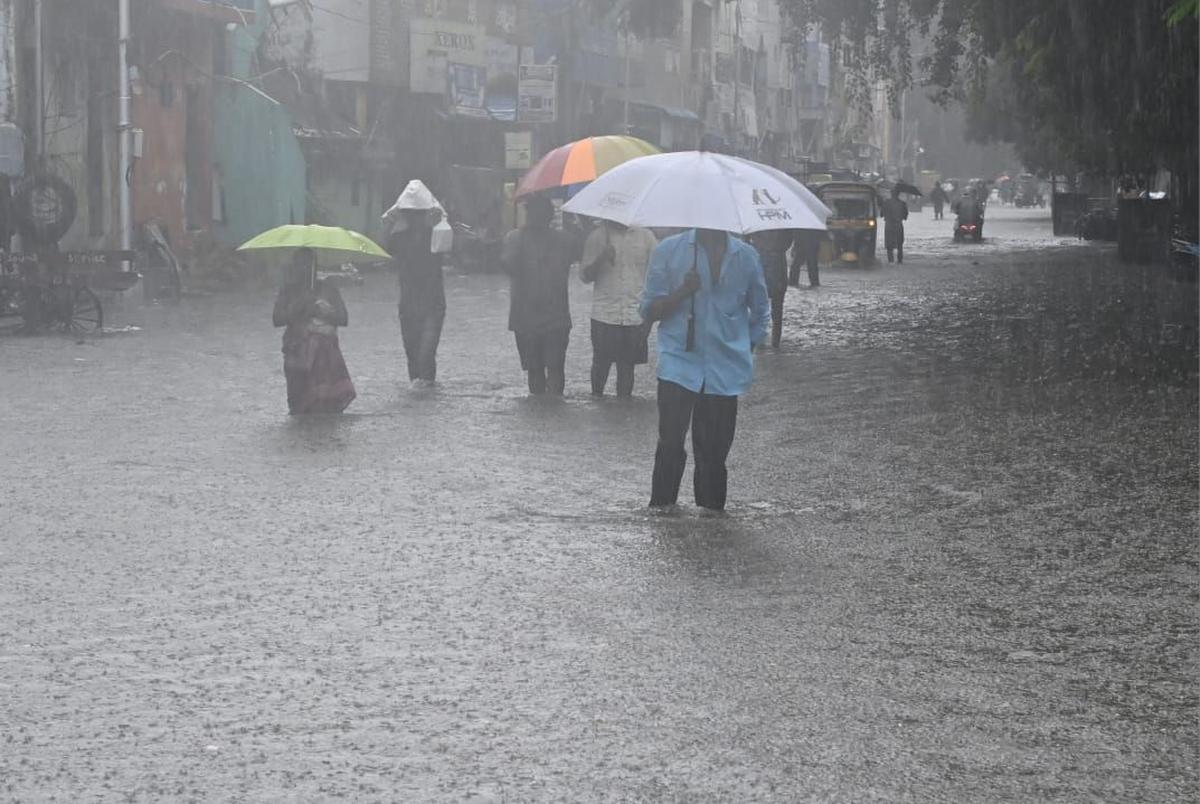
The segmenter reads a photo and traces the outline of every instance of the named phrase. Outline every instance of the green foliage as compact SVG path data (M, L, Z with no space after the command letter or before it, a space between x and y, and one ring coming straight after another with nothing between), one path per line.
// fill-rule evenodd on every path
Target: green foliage
M863 102L862 92L879 79L886 81L893 104L904 90L920 86L941 103L960 101L966 105L972 134L979 139L1012 141L1030 164L1063 170L1075 168L1107 173L1148 170L1160 164L1194 175L1197 155L1197 26L1190 21L1200 16L1199 0L860 0L780 0L788 21L801 35L818 26L828 41L843 49L851 102ZM924 47L918 56L909 49L914 41Z
M1168 11L1167 20L1169 25L1175 26L1185 22L1190 17L1194 19L1200 18L1200 0L1178 0L1172 8Z

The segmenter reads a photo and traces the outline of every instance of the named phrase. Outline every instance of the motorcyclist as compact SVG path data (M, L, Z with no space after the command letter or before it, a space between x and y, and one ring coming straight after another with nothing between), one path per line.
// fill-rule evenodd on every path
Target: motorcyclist
M956 225L969 224L974 224L978 225L982 223L982 207L973 188L966 191L954 205L954 211L956 215Z

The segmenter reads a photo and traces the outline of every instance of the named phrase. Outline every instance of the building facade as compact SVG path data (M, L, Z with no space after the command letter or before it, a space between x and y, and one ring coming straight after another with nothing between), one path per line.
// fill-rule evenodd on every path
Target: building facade
M78 216L59 243L62 248L113 248L118 240L118 191L123 180L131 187L134 225L155 222L185 259L217 244L229 247L274 224L308 221L346 225L378 236L379 216L409 179L422 178L463 220L486 229L501 229L509 192L530 160L564 142L586 135L631 133L670 151L708 146L788 167L833 156L829 101L835 86L829 48L816 34L800 44L786 40L778 0L660 0L679 5L675 30L652 36L629 30L623 5L559 0L130 0L133 28L129 51L134 159L128 176L118 176L117 2L83 4L69 0L0 0L0 122L15 122L26 135L29 169L60 175L77 196ZM41 15L40 38L30 22Z

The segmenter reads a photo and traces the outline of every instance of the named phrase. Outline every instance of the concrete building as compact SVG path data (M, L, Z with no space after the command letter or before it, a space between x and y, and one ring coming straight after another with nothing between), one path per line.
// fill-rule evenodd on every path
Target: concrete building
M626 28L620 3L609 14L594 15L574 0L134 0L130 53L135 159L127 177L117 175L116 3L79 3L68 0L0 0L0 121L16 122L27 135L31 170L52 172L66 180L78 198L78 216L61 241L63 248L114 247L118 239L117 195L122 181L130 181L134 224L157 221L184 258L219 244L230 246L277 223L311 221L347 225L378 236L378 216L409 178L422 178L468 222L498 228L497 210L526 165L506 152L506 142L529 138L533 158L562 143L585 135L629 132L669 150L712 146L789 167L831 156L829 98L836 89L828 46L816 34L799 47L784 38L779 0L661 0L679 5L676 30L642 38ZM39 6L44 20L40 45L34 41L30 19Z
M214 80L225 51L226 26L242 26L255 18L252 0L132 0L129 56L134 162L127 176L118 175L117 3L75 3L68 0L3 0L0 9L0 87L0 117L21 127L27 142L26 172L31 176L52 176L65 181L78 211L58 242L60 249L116 248L120 239L117 201L121 181L130 184L134 225L157 222L176 249L186 255L205 241L220 210L214 167Z

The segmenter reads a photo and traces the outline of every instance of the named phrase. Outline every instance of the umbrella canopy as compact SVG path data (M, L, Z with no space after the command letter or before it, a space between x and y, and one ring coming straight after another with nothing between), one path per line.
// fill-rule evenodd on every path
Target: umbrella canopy
M346 262L373 262L388 259L389 255L377 244L362 234L343 228L311 224L307 225L282 225L262 233L239 246L237 251L263 251L288 252L303 248L310 248L316 253L319 264L338 264Z
M901 192L899 193L917 196L923 196L923 192L917 187L911 184L902 181L894 184L892 188Z
M706 228L745 234L757 231L783 229L826 230L825 221L831 211L802 184L781 171L756 162L715 153L694 151L649 156L622 164L592 182L563 207L568 212L615 221L625 225L670 228Z
M546 155L524 175L516 191L515 197L520 197L533 193L592 181L609 170L632 159L660 153L659 149L644 140L630 136L614 135L590 137L559 147Z

